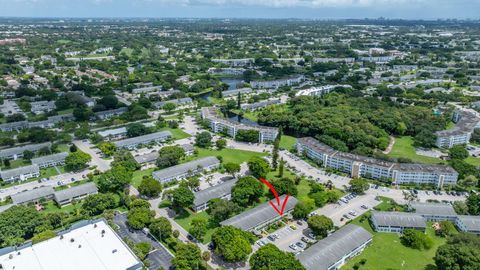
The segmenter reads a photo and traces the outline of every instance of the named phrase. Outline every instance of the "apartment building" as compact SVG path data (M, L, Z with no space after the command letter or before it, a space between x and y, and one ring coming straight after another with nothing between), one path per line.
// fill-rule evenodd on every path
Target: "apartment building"
M469 143L471 136L475 128L480 128L480 117L476 113L464 110L456 110L453 115L453 121L457 124L452 129L444 130L436 132L437 139L436 142L436 146L442 148L450 148L456 145Z
M244 66L248 66L254 64L255 60L254 58L245 58L243 59L212 59L211 61L215 63L219 63L235 67Z
M324 85L326 86L314 87L306 89L303 89L299 91L294 95L298 96L322 96L329 93L335 89L338 88L352 88L352 86L350 85Z
M303 154L325 167L333 168L343 172L348 173L353 177L362 177L383 180L390 180L395 184L427 184L434 185L439 188L445 185L452 185L456 184L458 178L458 174L454 169L447 165L425 164L413 164L389 162L369 157L362 156L338 151L310 137L298 139L296 147L299 154Z
M258 131L259 135L259 142L261 143L274 141L278 134L278 129L273 127L247 125L222 118L218 116L214 107L202 107L201 110L201 117L209 122L209 125L212 131L216 133L227 133L230 137L235 138L238 131L241 130L254 130Z
M276 89L283 86L290 86L299 84L305 80L305 76L304 75L301 75L297 76L284 79L273 80L263 81L251 81L250 83L251 87L256 89L261 88L272 88Z

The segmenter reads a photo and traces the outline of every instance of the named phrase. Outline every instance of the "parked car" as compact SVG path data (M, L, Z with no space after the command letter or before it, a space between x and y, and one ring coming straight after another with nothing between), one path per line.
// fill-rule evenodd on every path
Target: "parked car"
M297 242L296 245L302 249L303 249L307 246L302 242Z
M297 250L297 246L293 243L288 246L291 248L291 249L296 251Z

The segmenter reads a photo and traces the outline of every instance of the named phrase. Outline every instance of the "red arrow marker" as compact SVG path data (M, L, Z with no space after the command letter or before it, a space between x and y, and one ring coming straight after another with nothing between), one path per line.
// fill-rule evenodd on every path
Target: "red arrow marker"
M277 206L276 207L272 201L269 201L270 204L280 216L282 216L284 211L284 209L289 198L289 197L290 196L286 195L285 199L281 205L280 200L278 194L273 186L273 185L266 180L262 178L260 178L260 181L266 185L268 187L275 197L277 204Z

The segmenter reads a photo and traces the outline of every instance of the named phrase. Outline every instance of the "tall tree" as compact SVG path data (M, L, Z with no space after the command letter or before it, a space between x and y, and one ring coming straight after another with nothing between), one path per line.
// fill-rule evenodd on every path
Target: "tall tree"
M268 269L283 270L305 270L305 268L292 253L288 252L284 252L279 249L274 245L269 243L256 251L250 258L249 262L252 270L264 270Z

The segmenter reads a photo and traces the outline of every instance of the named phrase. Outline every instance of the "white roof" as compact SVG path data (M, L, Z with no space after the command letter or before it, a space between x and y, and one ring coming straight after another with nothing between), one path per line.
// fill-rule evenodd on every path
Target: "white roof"
M66 270L82 270L86 269L107 270L142 269L133 266L139 265L139 261L109 226L103 220L99 220L92 223L87 222L84 226L77 228L63 234L63 240L59 236L19 250L0 255L0 263L5 270ZM102 238L102 230L106 231ZM97 225L96 229L93 224ZM74 239L73 243L70 239ZM12 255L11 259L8 257Z

